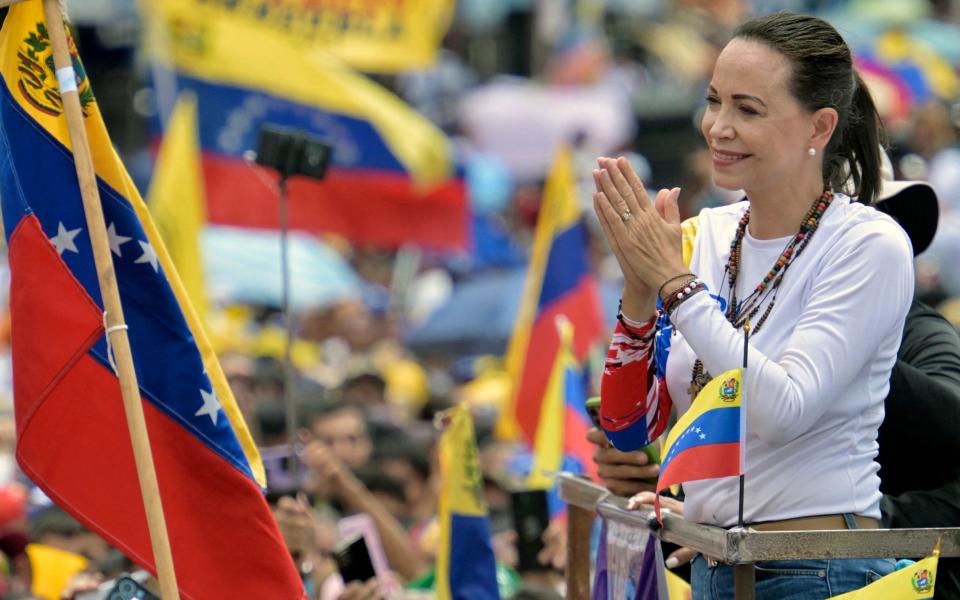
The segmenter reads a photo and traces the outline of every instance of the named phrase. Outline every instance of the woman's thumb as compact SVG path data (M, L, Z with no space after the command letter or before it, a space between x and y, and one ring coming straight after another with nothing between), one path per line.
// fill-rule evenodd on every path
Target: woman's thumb
M681 222L678 202L681 189L677 187L670 190L665 199L663 215L664 219L669 223L676 225L680 225Z

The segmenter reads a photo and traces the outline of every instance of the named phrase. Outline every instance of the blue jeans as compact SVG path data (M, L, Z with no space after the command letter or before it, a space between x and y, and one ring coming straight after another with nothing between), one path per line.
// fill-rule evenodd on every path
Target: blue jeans
M832 596L862 588L894 570L895 562L891 559L847 559L841 560L810 559L804 560L767 561L755 563L757 600L822 600ZM731 565L721 564L711 567L703 557L699 555L693 560L691 579L694 600L733 600L734 570Z
M840 560L809 559L799 560L766 561L755 563L756 600L823 600L832 596L859 589L892 572L895 566L894 559L846 559ZM719 564L712 566L699 554L692 563L691 582L694 600L733 600L734 570L731 565ZM856 529L857 525L852 514L844 514L844 519L849 529Z

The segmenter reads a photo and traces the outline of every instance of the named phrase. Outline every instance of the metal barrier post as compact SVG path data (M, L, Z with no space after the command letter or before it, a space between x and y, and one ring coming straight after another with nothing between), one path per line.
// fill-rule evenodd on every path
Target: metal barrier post
M590 537L595 515L593 510L571 505L568 510L567 524L568 538L566 572L567 598L573 600L589 600L591 595L590 566Z

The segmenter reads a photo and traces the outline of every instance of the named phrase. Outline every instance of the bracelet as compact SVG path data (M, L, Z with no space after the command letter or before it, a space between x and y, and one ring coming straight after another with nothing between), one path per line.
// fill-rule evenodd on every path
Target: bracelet
M694 279L669 295L663 302L663 310L669 317L683 301L707 289L706 284L699 279Z
M687 287L696 284L696 282L701 281L695 277L685 282L684 282L674 289L663 298L661 300L662 303L666 304L676 297L677 294Z
M686 277L690 277L696 280L696 275L688 272L689 273L683 273L672 277L668 279L659 287L658 292L658 296L662 301L664 297L663 291L665 287L670 283L678 279Z

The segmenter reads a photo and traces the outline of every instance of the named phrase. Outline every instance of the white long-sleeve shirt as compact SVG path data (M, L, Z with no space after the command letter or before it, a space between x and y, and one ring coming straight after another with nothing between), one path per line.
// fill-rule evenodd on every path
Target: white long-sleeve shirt
M913 293L912 249L905 233L890 217L837 193L807 247L788 269L770 316L757 334L751 336L746 389L747 416L745 518L747 523L847 512L880 518L876 437L905 318ZM743 337L725 318L716 300L703 292L682 303L671 317L678 334L673 338L666 373L668 390L681 415L690 407L689 387L695 355L702 360L706 370L714 375L742 365ZM718 292L736 226L747 202L702 211L690 268L708 285L712 295ZM738 478L723 478L684 483L686 519L728 527L737 523ZM759 240L749 236L749 227L742 244L737 298L747 297L779 257L790 238Z

